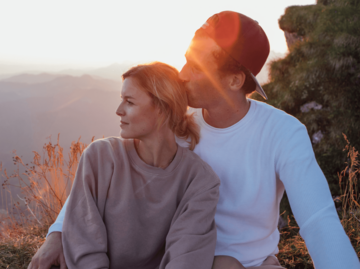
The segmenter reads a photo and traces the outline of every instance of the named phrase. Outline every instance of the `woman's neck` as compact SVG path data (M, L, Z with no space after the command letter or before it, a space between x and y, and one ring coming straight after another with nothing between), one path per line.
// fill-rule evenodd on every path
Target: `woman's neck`
M146 164L164 169L171 163L175 156L177 151L177 146L174 133L169 129L169 130L158 132L151 137L139 139L134 140L136 150L139 156Z

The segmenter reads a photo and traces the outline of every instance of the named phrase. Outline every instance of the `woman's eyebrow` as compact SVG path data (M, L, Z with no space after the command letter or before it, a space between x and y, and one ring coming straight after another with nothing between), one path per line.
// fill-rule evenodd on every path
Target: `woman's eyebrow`
M134 99L134 97L130 96L126 96L128 95L124 96L121 96L121 98L130 99Z

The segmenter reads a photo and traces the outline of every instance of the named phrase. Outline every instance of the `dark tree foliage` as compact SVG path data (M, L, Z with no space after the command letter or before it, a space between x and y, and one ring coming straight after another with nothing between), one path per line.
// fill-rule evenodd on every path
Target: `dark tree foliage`
M299 119L307 128L309 135L313 142L313 146L317 160L328 181L333 195L339 195L339 180L337 174L344 169L344 164L347 160L343 149L346 143L341 133L346 134L349 140L355 148L360 149L360 0L318 0L316 5L302 6L292 6L287 8L284 15L279 19L279 26L284 31L288 41L289 53L285 58L270 63L269 83L263 86L269 98L267 103L285 111ZM252 98L262 100L258 95ZM318 137L316 142L316 133Z

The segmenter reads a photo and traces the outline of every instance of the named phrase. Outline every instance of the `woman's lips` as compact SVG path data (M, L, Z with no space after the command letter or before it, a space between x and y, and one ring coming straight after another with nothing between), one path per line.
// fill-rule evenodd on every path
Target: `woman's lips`
M128 123L121 121L120 122L120 126L128 125Z

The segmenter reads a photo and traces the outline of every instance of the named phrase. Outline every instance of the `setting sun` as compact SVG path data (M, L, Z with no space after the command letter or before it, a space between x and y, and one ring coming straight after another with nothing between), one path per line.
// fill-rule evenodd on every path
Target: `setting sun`
M0 55L0 64L28 64L90 66L105 66L114 63L133 62L162 61L180 68L184 62L184 54L194 33L212 14L225 10L234 10L249 16L258 21L268 35L272 51L284 53L287 49L283 32L279 29L277 21L287 6L314 4L314 0L285 0L273 2L265 0L251 1L241 1L229 0L212 2L206 1L117 1L53 1L36 0L32 1L1 1L0 6L0 30L2 34L2 41Z

